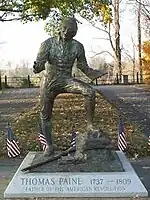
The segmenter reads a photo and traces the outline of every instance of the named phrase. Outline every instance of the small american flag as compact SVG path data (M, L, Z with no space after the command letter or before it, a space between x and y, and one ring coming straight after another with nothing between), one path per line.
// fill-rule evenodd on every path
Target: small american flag
M76 147L76 132L74 131L72 132L71 141L71 147Z
M150 147L150 135L148 138L148 144Z
M125 151L127 147L126 136L124 130L123 124L121 118L119 121L119 126L118 141L118 147L120 151Z
M74 131L73 130L71 137L71 147L74 151L75 149L74 153L73 151L71 155L74 156L75 156L76 147L76 139L77 133Z
M139 194L136 194L135 197L132 198L135 199L139 200L140 198Z
M19 155L20 155L20 149L14 137L14 135L10 125L8 123L8 127L7 140L7 152L9 157L15 157Z
M41 144L43 151L45 150L46 146L46 140L44 134L43 134L41 125L39 122L38 133L38 138Z

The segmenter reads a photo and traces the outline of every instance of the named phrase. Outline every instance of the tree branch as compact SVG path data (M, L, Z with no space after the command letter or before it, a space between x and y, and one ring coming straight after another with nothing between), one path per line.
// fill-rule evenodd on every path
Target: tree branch
M113 43L112 39L111 34L110 35L111 29L110 31L111 27L109 23L109 30L108 34L111 46L116 56L116 51L114 46Z
M94 52L92 52L96 54L90 58L94 58L96 56L100 55L104 53L108 53L112 58L113 56L114 61L116 59L115 56L112 55L109 51L105 50L103 51L98 53Z
M94 27L99 30L108 34L110 33L105 29L103 29L99 27L92 23L91 23L93 27Z
M0 17L1 20L7 13L5 11Z
M5 8L0 8L0 11L3 12L12 12L17 13L22 12L21 8L20 10L16 9L15 11L15 9Z
M138 0L135 0L135 1L145 7L146 6L150 7L150 5L148 4L146 4Z
M133 58L129 53L127 50L123 49L126 56L130 58L132 61L133 63Z
M92 26L101 31L102 31L108 35L108 39L110 42L112 48L115 54L116 54L114 45L113 44L112 37L110 33L111 32L110 28L111 30L111 26L109 23L108 30L104 29L101 28L96 26L97 25L92 24Z
M149 7L150 8L150 4L146 4L138 0L129 0L131 1L135 1L139 4L142 5L143 9L142 10L148 19L149 21L150 19L150 10L149 11L147 7Z
M143 8L142 11L144 12L144 16L145 14L148 19L149 21L150 19L150 12L145 10L147 9L145 7L143 11ZM149 13L146 13L147 12Z
M94 39L107 40L109 40L109 38L92 38Z
M22 18L23 17L14 18L6 19L2 19L0 16L0 21L3 22L13 21L17 20L21 20Z

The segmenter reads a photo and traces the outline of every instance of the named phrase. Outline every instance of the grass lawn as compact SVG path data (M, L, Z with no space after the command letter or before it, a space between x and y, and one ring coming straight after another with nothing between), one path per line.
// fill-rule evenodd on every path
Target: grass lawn
M78 131L80 133L84 132L86 128L86 115L84 107L84 99L81 95L65 94L61 94L55 99L53 113L53 129L54 141L58 150L62 150L67 148L70 144L70 138L72 130ZM22 155L26 155L28 151L35 150L40 150L40 145L37 136L38 131L39 111L39 107L37 104L37 107L32 109L27 112L22 114L23 115L16 119L16 124L12 128L15 134L19 140L20 148L21 146ZM120 115L116 108L105 100L101 94L97 94L96 102L96 106L94 120L94 126L103 130L107 134L108 134L111 139L115 145L117 150L118 123ZM127 156L132 157L143 156L150 155L150 151L149 151L147 139L136 126L123 117L123 121L128 145L127 152ZM0 143L1 148L0 152L0 156L2 157L6 156L5 137L1 138Z

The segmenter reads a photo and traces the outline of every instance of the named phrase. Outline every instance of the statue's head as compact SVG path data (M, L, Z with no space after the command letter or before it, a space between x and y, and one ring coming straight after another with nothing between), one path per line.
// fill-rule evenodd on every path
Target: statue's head
M67 18L62 21L62 24L60 33L62 38L66 40L70 40L71 39L76 35L78 27L77 29L77 23L75 18L70 18L72 17L68 18Z

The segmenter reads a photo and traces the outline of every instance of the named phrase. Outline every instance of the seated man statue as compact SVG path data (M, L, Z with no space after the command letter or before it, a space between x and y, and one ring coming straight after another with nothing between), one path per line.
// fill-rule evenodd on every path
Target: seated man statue
M88 84L72 77L72 68L76 59L77 63L77 67L84 73L92 80L97 76L98 71L92 69L88 66L83 45L79 42L72 38L77 34L77 24L75 18L68 18L63 21L58 37L52 37L48 39L42 43L33 66L34 70L34 73L38 73L44 70L46 71L41 81L40 92L40 100L41 110L40 115L43 132L45 136L47 145L44 152L44 156L51 156L54 152L53 140L52 133L52 112L54 100L58 94L63 93L68 93L81 94L85 96L86 101L85 105L85 109L87 114L87 132L93 130L93 124L92 126L95 104L95 92L93 88ZM46 61L50 64L45 65Z

